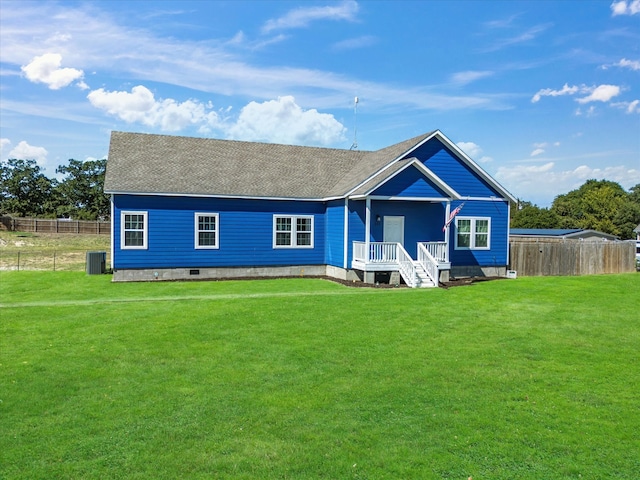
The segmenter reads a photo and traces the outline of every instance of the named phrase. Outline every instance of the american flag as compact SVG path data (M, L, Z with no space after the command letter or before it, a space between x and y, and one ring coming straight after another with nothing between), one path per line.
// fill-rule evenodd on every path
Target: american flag
M444 232L446 229L451 223L456 215L460 212L464 204L465 203L462 203L451 212L442 230Z

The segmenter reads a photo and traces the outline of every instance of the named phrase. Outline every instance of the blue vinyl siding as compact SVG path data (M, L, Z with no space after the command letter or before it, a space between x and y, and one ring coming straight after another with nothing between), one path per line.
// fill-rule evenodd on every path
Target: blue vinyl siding
M365 215L366 205L364 200L360 201L356 201L350 200L348 203L349 210L348 217L348 266L350 267L353 257L353 241L365 241Z
M508 206L507 202L485 201L472 201L465 203L459 215L463 217L490 217L491 221L490 240L490 250L455 250L455 243L456 229L454 220L451 225L450 232L450 258L452 265L465 266L507 266L508 246ZM452 210L462 202L452 202Z
M434 138L410 154L418 158L433 172L442 180L462 196L481 197L488 198L492 196L502 198L502 195L497 192L493 189L481 178L438 140Z
M250 266L324 264L325 232L324 205L320 202L267 201L202 198L116 195L114 201L114 235L115 255L114 268L156 268ZM298 215L314 215L314 248L273 248L273 214ZM148 211L148 248L144 250L120 250L120 210ZM194 212L219 213L219 250L195 250Z
M325 230L326 234L325 247L325 264L343 268L344 252L344 209L344 200L330 201L326 207L326 226Z
M440 190L435 184L425 177L423 173L416 168L412 166L404 170L372 192L372 195L422 198L445 198L448 196Z

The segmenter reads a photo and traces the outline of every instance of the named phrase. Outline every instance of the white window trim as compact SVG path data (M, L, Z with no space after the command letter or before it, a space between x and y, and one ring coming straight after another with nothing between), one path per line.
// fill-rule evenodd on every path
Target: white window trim
M272 245L274 249L289 249L293 248L302 249L314 249L314 215L299 215L277 214L273 214L273 228ZM277 218L287 218L291 219L292 230L291 231L291 245L276 245L277 229ZM311 219L310 245L297 245L297 219Z
M219 215L218 213L204 212L196 212L194 215L194 243L195 249L219 249L219 229L220 231ZM215 245L199 245L199 216L214 217L215 219ZM212 231L206 230L205 232L210 232Z
M491 217L480 217L460 216L456 216L455 219L456 232L455 233L455 250L491 250ZM458 246L458 224L459 220L471 220L470 243L470 247ZM476 222L479 220L486 220L488 223L487 242L487 246L477 247L475 246L476 234Z
M120 244L121 250L144 250L148 248L148 211L129 211L121 211L120 224L121 241ZM144 223L143 232L143 245L139 246L131 246L125 245L125 217L128 215L142 215Z

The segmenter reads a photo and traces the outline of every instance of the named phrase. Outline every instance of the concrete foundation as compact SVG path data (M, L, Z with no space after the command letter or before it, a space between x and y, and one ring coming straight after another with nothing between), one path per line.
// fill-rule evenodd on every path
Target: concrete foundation
M305 265L301 266L238 267L204 267L182 268L134 269L114 269L113 274L113 282L169 281L194 280L238 279L257 277L318 277L325 276L344 281L359 282L374 284L378 282L383 283L400 284L399 272L368 272L325 265ZM481 267L454 267L450 270L444 270L440 272L440 282L447 282L452 277L471 277L506 276L507 267Z
M506 277L507 266L459 266L453 267L452 265L450 272L450 277L456 278L469 277ZM441 275L441 281L449 281L448 280L443 280Z
M113 282L158 281L197 280L203 280L262 277L309 277L327 276L342 280L350 280L353 276L350 271L337 267L322 265L306 265L303 266L242 267L231 268L223 267L164 268L152 269L114 269L113 276Z

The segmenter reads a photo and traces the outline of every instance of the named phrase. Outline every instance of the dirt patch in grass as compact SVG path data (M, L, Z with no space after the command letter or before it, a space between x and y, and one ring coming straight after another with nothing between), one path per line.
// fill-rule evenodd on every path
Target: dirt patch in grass
M491 276L488 277L473 277L455 278L451 278L449 281L440 283L440 287L447 289L452 287L465 286L471 285L475 283L497 280L502 280L507 277Z

